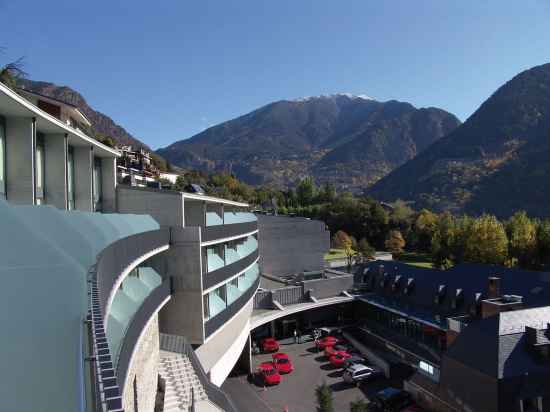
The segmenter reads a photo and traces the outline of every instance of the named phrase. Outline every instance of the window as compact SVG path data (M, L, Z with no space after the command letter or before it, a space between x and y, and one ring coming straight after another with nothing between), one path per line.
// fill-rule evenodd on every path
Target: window
M428 374L433 375L434 373L434 367L431 365L423 361L421 361L420 360L419 365L420 370L421 370L428 373Z
M0 198L5 198L5 123L4 118L0 115Z
M67 186L68 200L68 210L75 210L75 179L74 172L75 168L74 157L74 151L73 147L69 146L68 148L67 161L67 178L68 176L67 182L68 188Z
M93 171L93 211L102 211L102 180L101 163L101 159L97 158L94 158Z
M45 156L44 141L44 137L40 132L37 135L36 149L35 160L35 168L36 190L36 204L44 204L45 192Z

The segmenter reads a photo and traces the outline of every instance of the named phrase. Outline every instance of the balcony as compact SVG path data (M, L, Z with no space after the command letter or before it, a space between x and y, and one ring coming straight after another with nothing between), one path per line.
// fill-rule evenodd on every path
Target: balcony
M246 277L246 283L242 286L247 285L247 289L231 303L229 304L214 316L209 318L205 323L205 337L207 338L218 329L222 326L238 312L254 295L259 286L260 280L259 276L256 273L256 276L251 275Z
M227 223L220 225L201 227L201 236L202 242L210 242L221 239L231 238L246 234L251 233L257 230L257 220L247 220L249 221L244 221L232 223ZM255 216L251 212L250 215Z

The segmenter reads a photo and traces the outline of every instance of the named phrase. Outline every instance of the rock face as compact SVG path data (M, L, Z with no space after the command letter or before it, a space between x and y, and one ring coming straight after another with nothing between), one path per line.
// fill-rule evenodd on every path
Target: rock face
M396 101L380 102L367 97L344 94L332 95L274 102L245 115L210 128L188 139L179 141L157 152L169 161L178 166L209 171L228 171L250 184L274 183L282 187L292 186L305 175L313 175L318 182L332 181L341 190L361 191L421 152L432 143L456 128L461 123L454 115L437 108L418 109L410 104Z
M112 137L117 143L125 145L131 145L137 148L142 147L151 150L148 146L127 132L124 128L113 121L110 117L91 108L81 94L67 86L59 86L52 83L24 79L20 79L18 85L24 89L44 95L73 105L79 108L82 113L89 119L95 132Z
M504 217L511 215L514 211L522 209L535 216L548 216L550 212L550 193L547 189L550 176L550 63L522 72L497 90L467 121L447 136L435 143L417 157L398 168L374 185L368 192L375 197L387 201L399 198L415 201L418 207L427 207L437 210L447 210L476 214L488 212Z

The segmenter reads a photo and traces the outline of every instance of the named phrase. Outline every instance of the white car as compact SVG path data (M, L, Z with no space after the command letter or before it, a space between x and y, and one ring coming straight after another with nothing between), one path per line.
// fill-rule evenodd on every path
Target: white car
M373 367L360 364L354 364L345 370L343 374L343 380L347 383L352 384L356 384L360 382L380 375L380 371Z

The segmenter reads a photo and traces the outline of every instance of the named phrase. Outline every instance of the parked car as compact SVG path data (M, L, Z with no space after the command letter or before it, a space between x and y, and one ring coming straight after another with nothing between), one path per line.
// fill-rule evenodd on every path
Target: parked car
M344 368L348 368L356 364L366 365L367 363L367 359L361 356L357 355L353 355L344 360Z
M273 363L280 374L285 374L289 373L293 371L293 365L288 355L283 353L277 353L272 355L273 361Z
M279 343L274 338L270 337L262 340L261 345L263 352L277 352L279 349Z
M276 367L273 362L264 362L259 365L258 369L258 373L261 379L263 384L267 386L278 385L281 381L281 377Z
M330 358L335 352L335 350L333 346L326 346L324 349L324 353L325 357Z
M324 350L326 346L332 346L336 345L339 341L340 340L335 337L331 336L326 336L316 342L317 348L321 350Z
M335 352L329 359L331 365L337 368L342 368L344 365L345 360L351 356L350 354L344 351L335 351Z
M389 387L377 393L372 400L374 410L382 412L399 412L406 408L414 405L411 395L405 391L390 387Z
M381 375L381 371L373 367L360 364L354 364L345 370L343 374L343 379L346 383L353 384L357 384L363 381L374 378Z

